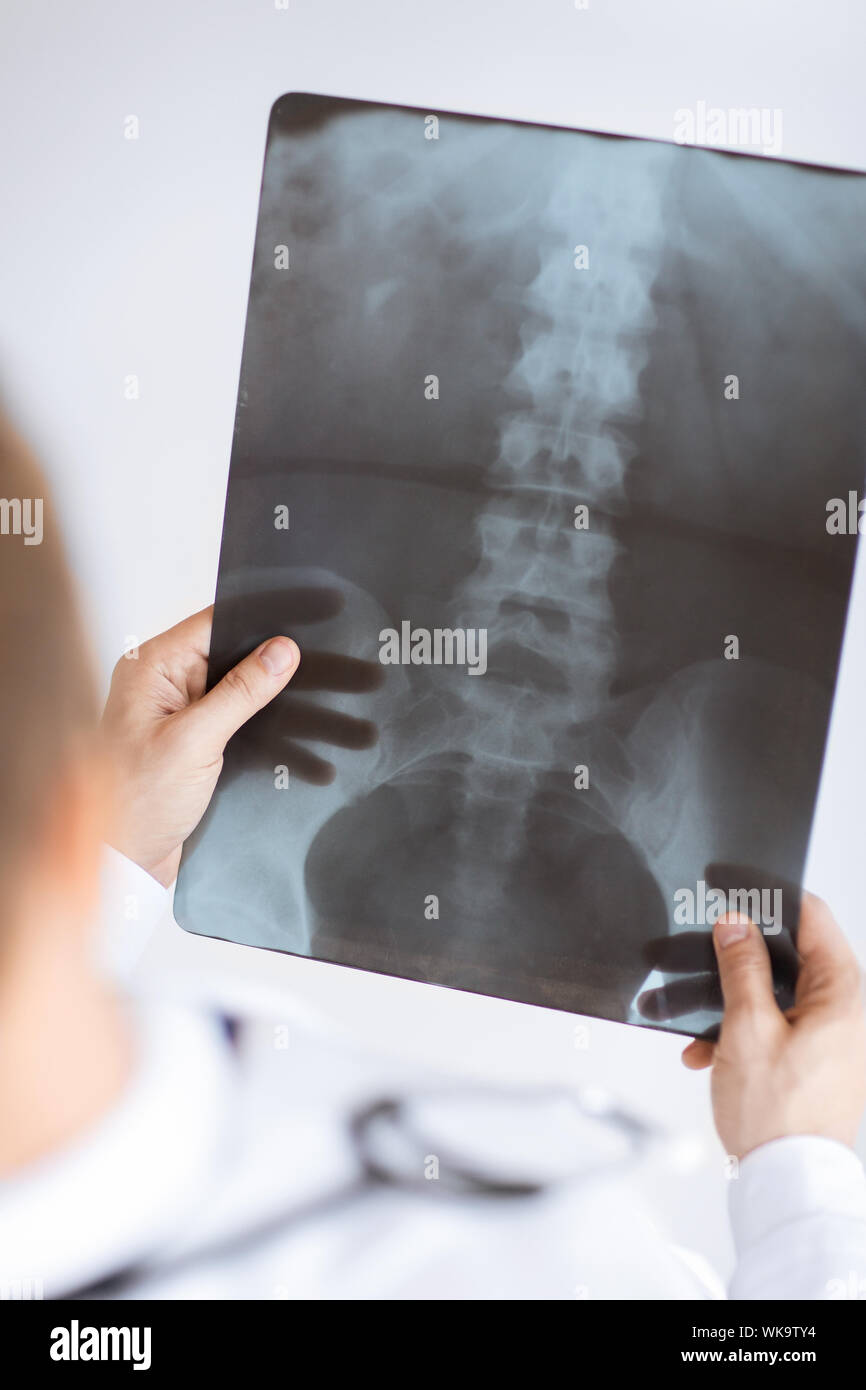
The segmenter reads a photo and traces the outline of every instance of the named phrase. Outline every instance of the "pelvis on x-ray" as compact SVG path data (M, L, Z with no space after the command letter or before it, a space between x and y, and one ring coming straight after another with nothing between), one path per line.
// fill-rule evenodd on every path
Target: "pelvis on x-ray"
M713 1029L720 1002L707 931L730 895L745 894L774 954L780 1003L790 1000L799 891L828 724L854 559L857 529L832 525L832 502L861 488L864 429L864 185L861 176L673 145L296 94L274 105L268 137L218 582L210 681L276 631L298 639L303 663L291 686L232 740L212 807L184 853L175 914L189 930L268 948L603 1017L695 1032Z

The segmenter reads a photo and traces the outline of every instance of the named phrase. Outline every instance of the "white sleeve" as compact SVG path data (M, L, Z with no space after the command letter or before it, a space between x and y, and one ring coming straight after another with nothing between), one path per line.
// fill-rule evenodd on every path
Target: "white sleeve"
M740 1163L739 1176L730 1183L729 1204L737 1261L729 1292L732 1299L796 1299L819 1300L866 1297L866 1175L858 1155L838 1141L812 1136L794 1136L771 1141L751 1153Z
M122 982L128 978L168 906L170 893L143 869L109 846L103 846L100 911L96 946L99 966L113 979Z

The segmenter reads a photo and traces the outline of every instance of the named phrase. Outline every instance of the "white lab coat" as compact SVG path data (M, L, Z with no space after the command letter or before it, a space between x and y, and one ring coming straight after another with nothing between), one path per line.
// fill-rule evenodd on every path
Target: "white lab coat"
M103 1297L305 1299L687 1299L723 1297L719 1283L697 1257L672 1247L619 1168L555 1184L536 1196L454 1196L434 1179L414 1191L395 1186L357 1185L360 1164L346 1119L361 1102L383 1095L416 1093L434 1080L307 1020L244 1019L233 1043L218 1016L181 1004L139 997L130 1003L137 1042L137 1065L126 1092L114 1109L74 1143L0 1184L0 1290L54 1298L82 1290ZM747 1157L728 1189L738 1262L729 1293L735 1298L866 1298L866 1179L856 1154L829 1140L800 1136L770 1143ZM106 914L113 926L113 970L123 972L166 903L160 886L128 862L112 854ZM136 901L138 921L125 920L123 901ZM542 1155L551 1136L531 1135Z

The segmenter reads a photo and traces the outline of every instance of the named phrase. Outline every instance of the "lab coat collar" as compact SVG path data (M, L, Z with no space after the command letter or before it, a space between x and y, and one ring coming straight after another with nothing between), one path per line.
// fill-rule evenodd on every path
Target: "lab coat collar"
M146 1257L169 1243L180 1225L207 1197L202 1174L209 1174L209 1182L218 1182L233 1152L230 1119L238 1083L234 1056L218 1019L172 1006L130 1007L137 1059L133 1075L120 1101L80 1138L0 1183L0 1288L29 1291L23 1296L53 1298L83 1284L96 1282L115 1268Z

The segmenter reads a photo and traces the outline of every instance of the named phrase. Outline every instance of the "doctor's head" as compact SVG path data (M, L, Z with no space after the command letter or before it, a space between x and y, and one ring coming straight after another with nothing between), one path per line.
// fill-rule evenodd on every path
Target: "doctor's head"
M88 646L85 640L53 502L39 467L9 422L0 416L0 651L3 655L0 688L0 877L4 921L0 936L0 1002L12 968L22 968L26 956L35 971L37 959L62 957L56 938L60 930L75 932L74 923L85 924L95 911L100 846L107 796L95 739L97 704Z

